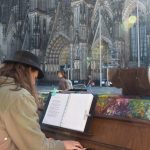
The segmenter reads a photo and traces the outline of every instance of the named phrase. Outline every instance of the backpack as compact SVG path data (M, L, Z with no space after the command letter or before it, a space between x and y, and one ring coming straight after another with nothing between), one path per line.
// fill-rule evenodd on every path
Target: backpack
M73 89L72 81L68 79L66 79L67 85L68 85L68 89Z

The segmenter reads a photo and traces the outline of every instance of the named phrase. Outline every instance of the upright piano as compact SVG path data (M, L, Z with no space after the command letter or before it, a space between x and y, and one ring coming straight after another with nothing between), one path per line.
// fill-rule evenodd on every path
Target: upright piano
M127 119L113 119L115 118L110 119L103 117L94 117L89 131L87 134L77 133L79 132L69 131L64 129L54 130L56 129L44 128L42 129L46 136L49 137L56 139L63 140L76 140L80 142L83 146L87 148L87 150L149 150L150 148L150 122L146 121L139 121L132 119L131 120Z
M87 148L87 150L150 150L150 91L150 87L149 82L147 76L147 69L139 68L141 69L130 69L118 70L112 73L111 74L111 80L116 87L123 87L123 94L130 95L134 95L134 97L118 97L114 99L113 97L106 99L103 97L98 101L95 110L95 114L87 133L81 133L64 129L41 128L47 137L62 140L76 140L80 142L83 146ZM149 98L143 99L146 97L139 97L138 95L145 95Z
M101 95L99 100L97 102L95 109L95 113L88 130L84 133L77 132L61 128L56 128L58 129L47 127L43 127L42 130L48 138L49 137L60 140L76 140L80 142L83 146L87 148L87 150L150 150L150 123L149 118L150 120L149 112L148 108L150 107L150 100L144 100L128 98L113 96Z

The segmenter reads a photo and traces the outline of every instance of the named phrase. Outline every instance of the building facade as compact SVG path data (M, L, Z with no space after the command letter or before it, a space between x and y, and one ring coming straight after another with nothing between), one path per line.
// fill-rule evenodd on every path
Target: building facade
M92 22L92 27L94 38L91 50L93 55L92 62L92 67L91 73L94 79L100 79L100 67L101 65L103 74L103 79L107 79L106 71L108 68L117 67L121 68L136 67L148 67L150 62L149 59L150 50L149 41L149 32L150 28L149 23L150 20L149 15L149 0L97 0L95 6L93 13ZM102 53L100 58L100 48ZM102 58L102 64L100 65L100 61Z
M57 71L63 69L67 71L70 79L75 80L85 80L89 74L95 80L99 80L100 78L107 79L107 71L109 68L118 67L122 68L129 67L137 67L148 66L150 61L150 15L149 0L92 0L94 1L86 0L11 0L0 0L0 62L7 56L11 55L17 50L27 50L39 56L41 60L41 66L45 72L45 80L57 80ZM102 70L102 76L99 75Z

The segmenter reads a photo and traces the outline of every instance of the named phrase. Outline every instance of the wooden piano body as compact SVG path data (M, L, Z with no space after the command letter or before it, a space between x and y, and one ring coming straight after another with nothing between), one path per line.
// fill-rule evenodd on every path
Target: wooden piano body
M88 133L84 134L76 132L63 129L54 129L46 128L42 129L44 133L45 133L47 137L51 137L55 139L64 140L68 140L68 139L72 140L76 140L80 142L83 146L87 148L87 150L150 150L150 122L148 121L143 121L131 119L119 119L100 117L94 117Z
M76 140L80 142L83 146L87 148L87 150L150 150L150 121L146 120L145 121L141 119L129 118L123 117L125 118L115 117L116 118L110 117L98 116L96 115L93 120L89 129L89 132L85 134L80 133L67 130L63 129L56 129L44 128L42 129L46 136L61 140ZM150 78L148 75L148 69L146 68L132 68L128 69L117 69L115 70L113 69L109 71L109 76L110 80L113 84L116 87L123 88L123 93L124 95L145 96L150 96L150 86L149 82ZM149 75L150 75L150 69L149 71ZM140 102L140 100L137 101Z

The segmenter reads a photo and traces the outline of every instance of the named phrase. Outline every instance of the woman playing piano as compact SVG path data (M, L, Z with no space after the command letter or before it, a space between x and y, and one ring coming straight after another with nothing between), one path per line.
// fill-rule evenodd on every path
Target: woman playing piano
M44 76L42 71L39 66L40 66L39 60L36 56L31 53L27 51L17 51L11 58L4 60L4 65L0 69L0 150L66 150L79 150L83 149L79 142L73 141L60 141L51 139L47 139L40 129L38 121L37 106L38 108L38 100L35 88L35 84L36 78L41 78Z

